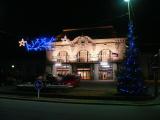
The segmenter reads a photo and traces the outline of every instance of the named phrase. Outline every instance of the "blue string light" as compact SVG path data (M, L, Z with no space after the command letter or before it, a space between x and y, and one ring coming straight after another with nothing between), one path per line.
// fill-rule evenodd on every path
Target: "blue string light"
M144 85L141 73L141 70L139 66L137 58L138 58L138 50L135 45L134 34L133 29L133 25L131 22L129 25L128 31L129 29L128 39L129 43L128 47L129 46L126 52L126 59L123 64L123 66L120 72L117 77L118 81L117 84L117 88L119 93L125 95L139 95L143 93L144 93Z
M48 38L44 37L42 38L37 38L37 39L32 41L29 43L27 42L25 46L25 48L29 51L36 51L51 50L52 48L52 44L55 40L55 38L54 37Z

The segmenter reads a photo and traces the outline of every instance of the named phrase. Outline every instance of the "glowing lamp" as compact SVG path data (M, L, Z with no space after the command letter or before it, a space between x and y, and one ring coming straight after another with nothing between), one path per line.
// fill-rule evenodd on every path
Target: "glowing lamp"
M58 67L62 66L62 64L60 63L56 63L55 66Z
M11 65L12 68L15 68L15 65Z
M107 67L105 68L110 67L109 63L107 62L100 62L100 65L103 67Z
M126 2L130 2L130 0L123 0Z

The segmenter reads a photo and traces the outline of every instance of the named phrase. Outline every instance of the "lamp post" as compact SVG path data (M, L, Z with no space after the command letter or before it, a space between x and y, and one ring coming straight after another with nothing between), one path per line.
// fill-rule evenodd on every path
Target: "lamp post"
M131 18L130 5L130 0L125 0L123 1L128 3L128 10L129 22L131 22Z
M152 66L154 81L154 96L157 97L158 95L158 81L159 77L160 63L159 65L160 59L160 48L158 52L158 53L154 55L153 62L152 61Z

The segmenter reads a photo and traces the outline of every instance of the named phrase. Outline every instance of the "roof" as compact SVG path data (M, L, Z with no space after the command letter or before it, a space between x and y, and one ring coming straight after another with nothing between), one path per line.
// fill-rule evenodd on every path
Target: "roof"
M62 33L58 35L57 36L57 41L61 40L61 38L63 38L66 34L67 38L68 38L72 40L78 36L81 36L82 35L91 37L93 39L98 39L109 38L113 38L117 37L116 34L115 30L114 30L113 26L99 26L101 27L96 27L82 28L78 28L64 29Z

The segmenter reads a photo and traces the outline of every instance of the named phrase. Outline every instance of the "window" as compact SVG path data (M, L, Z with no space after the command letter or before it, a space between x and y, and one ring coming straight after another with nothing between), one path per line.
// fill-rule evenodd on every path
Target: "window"
M99 61L107 61L111 59L111 51L108 49L103 49L105 50L101 50L99 54Z
M68 60L68 53L65 51L60 51L58 55L58 62L67 62Z
M78 55L77 53L78 62L88 62L89 58L89 52L85 50L81 51L79 51Z

